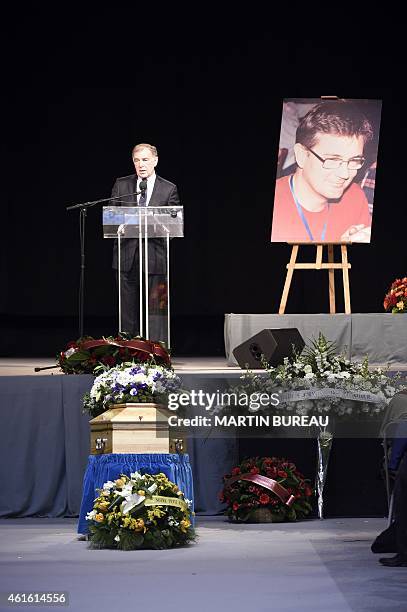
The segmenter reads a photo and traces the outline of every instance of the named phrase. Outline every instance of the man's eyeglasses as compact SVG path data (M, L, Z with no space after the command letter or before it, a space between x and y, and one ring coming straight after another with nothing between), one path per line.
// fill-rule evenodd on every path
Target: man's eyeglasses
M322 167L326 169L338 169L341 165L345 164L349 170L359 170L363 166L365 162L365 158L363 157L354 158L349 160L344 160L337 158L327 158L325 159L321 157L311 149L305 145L302 146L312 153L318 160L322 162Z

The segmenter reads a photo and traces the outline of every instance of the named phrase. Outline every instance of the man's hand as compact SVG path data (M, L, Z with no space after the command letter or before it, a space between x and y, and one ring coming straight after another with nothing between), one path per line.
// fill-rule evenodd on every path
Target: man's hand
M359 224L357 225L353 225L348 228L341 237L341 241L348 242L363 242L367 243L370 242L371 231L371 227L363 224Z

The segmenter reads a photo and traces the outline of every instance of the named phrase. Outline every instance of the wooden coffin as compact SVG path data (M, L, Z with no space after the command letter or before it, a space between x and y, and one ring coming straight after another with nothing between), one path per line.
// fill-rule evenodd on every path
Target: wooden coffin
M181 453L186 452L184 441L177 436L176 430L168 425L168 417L174 413L161 405L152 403L128 403L114 405L108 410L90 421L91 454L126 453Z

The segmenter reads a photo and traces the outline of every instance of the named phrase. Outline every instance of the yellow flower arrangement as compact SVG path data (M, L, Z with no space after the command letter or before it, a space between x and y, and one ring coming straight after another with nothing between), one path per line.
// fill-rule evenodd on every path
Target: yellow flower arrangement
M129 475L121 474L116 480L105 483L94 503L94 508L86 517L90 522L90 547L95 548L117 548L123 550L131 550L143 548L163 549L184 545L195 540L195 533L191 521L191 509L192 501L185 499L183 492L162 473L156 475L142 474L136 472Z
M98 505L98 509L102 511L103 512L107 511L108 507L109 507L109 503L106 501L104 502L100 502Z
M181 520L180 527L183 532L186 532L189 528L191 526L191 522L187 519Z

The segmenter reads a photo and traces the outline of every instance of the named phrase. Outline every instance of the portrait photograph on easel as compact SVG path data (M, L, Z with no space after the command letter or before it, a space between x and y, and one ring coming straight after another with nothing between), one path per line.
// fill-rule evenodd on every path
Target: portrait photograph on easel
M284 99L280 134L271 238L271 242L312 243L370 243L371 237L375 180L380 126L381 100L351 99L340 99L328 97L317 99Z

